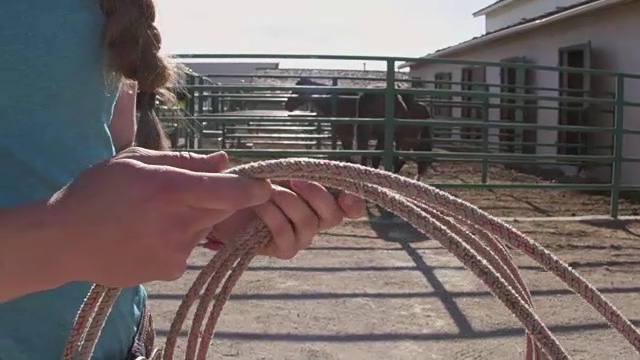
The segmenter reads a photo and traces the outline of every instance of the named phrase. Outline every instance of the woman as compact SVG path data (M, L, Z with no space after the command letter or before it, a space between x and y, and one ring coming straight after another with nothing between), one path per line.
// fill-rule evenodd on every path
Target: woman
M0 15L0 84L4 85L0 102L0 209L0 360L59 359L76 314L92 282L125 288L110 314L95 351L94 359L127 359L145 310L146 294L141 284L152 280L175 280L185 271L187 258L197 243L210 232L223 243L258 216L266 222L277 240L262 250L261 254L287 259L309 245L316 232L337 225L344 216L356 217L364 213L364 201L344 193L336 202L319 184L303 182L273 184L265 181L218 174L228 166L225 154L219 153L206 156L165 152L167 142L152 111L153 97L175 78L173 68L158 55L160 36L154 25L155 10L153 0L25 0L5 2ZM134 131L135 92L143 94L138 131Z

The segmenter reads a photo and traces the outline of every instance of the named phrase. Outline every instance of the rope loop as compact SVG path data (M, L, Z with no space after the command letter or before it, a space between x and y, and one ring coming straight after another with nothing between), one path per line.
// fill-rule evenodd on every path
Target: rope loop
M562 281L592 307L640 353L640 331L594 287L566 264L530 238L512 227L476 207L447 193L425 184L383 171L353 164L318 159L293 158L255 162L227 169L226 173L255 178L278 180L308 180L318 182L330 188L335 195L338 190L349 191L385 208L406 221L422 233L437 241L485 284L496 298L518 319L525 329L526 360L562 360L571 358L534 311L530 293L508 251L509 247L519 250ZM258 220L215 254L198 275L184 297L176 313L164 348L155 350L147 360L173 360L177 340L191 307L199 299L191 324L185 354L186 360L205 360L214 331L224 305L230 296L233 288L256 254L258 248L272 239L266 224ZM89 360L101 330L120 289L94 284L79 311L61 360Z

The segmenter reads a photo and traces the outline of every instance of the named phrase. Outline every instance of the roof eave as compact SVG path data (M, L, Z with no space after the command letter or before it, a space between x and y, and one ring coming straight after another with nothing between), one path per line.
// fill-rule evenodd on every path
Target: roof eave
M444 56L466 48L477 46L484 43L496 40L525 31L525 30L520 27L514 27L482 37L473 40L449 47L445 49L435 52L421 58L435 58ZM419 63L413 62L406 62L399 65L398 68L400 70L415 65L419 65ZM524 24L523 27L531 24Z
M570 18L584 13L620 3L631 1L632 0L601 0L557 14L544 19L535 21L510 28L505 29L501 31L472 40L455 45L422 57L423 58L432 58L441 57L471 47L480 45L484 43L501 39L513 35L536 29L545 25ZM398 66L398 70L420 64L415 62L405 62Z
M490 12L494 11L506 5L515 1L517 0L505 0L503 1L497 1L477 11L472 14L473 17L477 17L485 15Z

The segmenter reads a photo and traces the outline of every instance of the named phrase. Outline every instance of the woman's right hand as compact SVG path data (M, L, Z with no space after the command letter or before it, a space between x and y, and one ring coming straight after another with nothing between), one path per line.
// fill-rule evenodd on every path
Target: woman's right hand
M71 280L89 281L108 286L126 287L154 280L175 280L186 271L187 259L199 241L204 238L213 226L238 210L268 201L272 190L269 182L218 173L229 166L226 154L218 153L207 156L185 153L151 151L133 147L85 171L50 199L50 208L53 219L65 228L60 250L66 252L65 271Z

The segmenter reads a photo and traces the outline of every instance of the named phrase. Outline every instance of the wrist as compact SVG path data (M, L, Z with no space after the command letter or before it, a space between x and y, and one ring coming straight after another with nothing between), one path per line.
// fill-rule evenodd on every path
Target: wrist
M3 283L3 288L0 294L0 302L34 292L56 288L76 279L72 270L73 262L69 261L72 256L71 249L64 245L68 243L67 233L69 229L67 225L58 221L55 211L46 201L23 205L16 208L0 211L0 277Z

